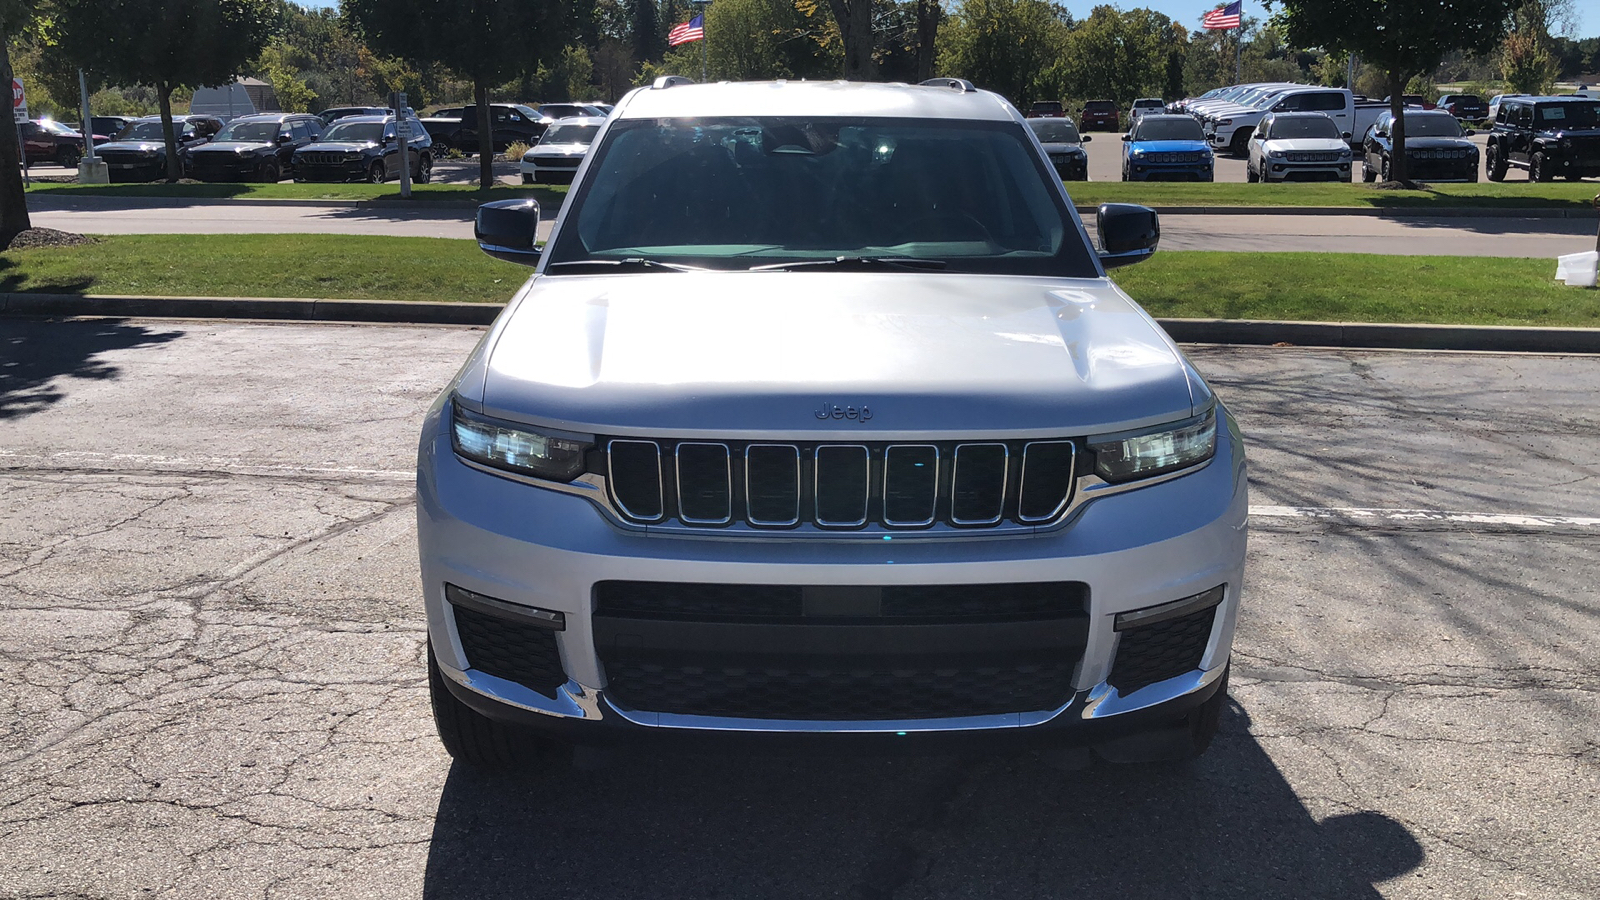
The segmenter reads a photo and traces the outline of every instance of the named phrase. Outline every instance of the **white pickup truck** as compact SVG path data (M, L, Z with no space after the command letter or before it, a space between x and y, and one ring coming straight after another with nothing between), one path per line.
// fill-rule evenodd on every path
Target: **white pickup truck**
M1346 139L1353 144L1359 143L1366 131L1387 106L1380 101L1358 100L1348 89L1306 86L1290 87L1263 95L1251 106L1215 108L1207 111L1202 119L1202 126L1208 140L1215 150L1226 150L1236 157L1246 156L1249 138L1264 115L1275 112L1320 112L1331 117Z

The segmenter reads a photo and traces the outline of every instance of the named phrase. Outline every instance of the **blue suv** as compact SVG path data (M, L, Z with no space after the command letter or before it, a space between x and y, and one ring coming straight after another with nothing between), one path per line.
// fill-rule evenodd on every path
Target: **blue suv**
M1138 119L1129 133L1122 137L1125 143L1122 166L1122 181L1174 180L1210 182L1214 180L1214 156L1197 120L1185 115L1145 114Z

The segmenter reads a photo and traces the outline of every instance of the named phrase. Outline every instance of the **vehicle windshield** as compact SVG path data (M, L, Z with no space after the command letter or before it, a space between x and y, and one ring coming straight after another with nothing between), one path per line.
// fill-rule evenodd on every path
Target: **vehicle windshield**
M1569 128L1594 128L1600 120L1600 104L1567 102L1556 104L1541 105L1537 107L1537 116L1540 123L1556 127Z
M548 104L540 107L538 113L532 114L532 118L548 118L557 119L583 115L585 110L579 106L567 104Z
M1028 123L1042 143L1081 143L1081 137L1074 123L1065 119L1051 119L1047 120L1035 119Z
M1113 111L1117 108L1112 101L1089 101L1084 108L1087 111L1093 111L1100 112Z
M1271 128L1271 139L1321 138L1334 139L1342 137L1337 127L1332 120L1324 116L1278 118L1274 121Z
M165 140L161 121L144 121L132 123L123 129L115 138L120 141L134 140L138 141ZM185 123L174 123L174 129L175 135L180 136L192 131L192 128L186 127Z
M38 124L42 130L57 134L71 134L75 133L73 130L58 122L51 120L40 120Z
M542 117L542 113L532 107L524 105L514 105L514 108L522 114L526 118L530 120L536 120Z
M567 217L550 251L546 271L560 271L562 262L650 260L729 270L793 262L907 258L955 271L1095 277L1097 268L1053 181L1016 123L995 121L853 118L723 117L621 121L595 150L586 180L569 202Z
M219 142L272 142L280 132L280 124L274 121L236 121L226 126L216 135L215 140Z
M322 137L322 142L338 142L375 143L379 142L384 132L384 123L376 122L345 122L334 124Z
M1132 137L1133 141L1189 140L1193 141L1203 141L1204 137L1199 122L1187 116L1155 117L1148 116L1141 119Z
M557 123L548 128L539 141L539 145L560 144L591 144L599 130L600 125L562 124Z
M1456 119L1447 113L1443 115L1407 115L1404 120L1407 137L1460 137L1460 128Z
M1138 99L1133 104L1135 108L1160 108L1164 106L1163 100L1155 99Z

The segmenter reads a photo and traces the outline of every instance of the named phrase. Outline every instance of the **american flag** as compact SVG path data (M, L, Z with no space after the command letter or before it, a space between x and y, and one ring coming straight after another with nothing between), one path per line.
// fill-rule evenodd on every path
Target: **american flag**
M1242 11L1242 0L1234 0L1236 1L1220 9L1216 9L1206 13L1202 20L1202 28L1216 30L1237 28L1241 27Z
M688 22L676 26L669 32L668 39L669 47L704 39L704 33L703 14L695 17Z

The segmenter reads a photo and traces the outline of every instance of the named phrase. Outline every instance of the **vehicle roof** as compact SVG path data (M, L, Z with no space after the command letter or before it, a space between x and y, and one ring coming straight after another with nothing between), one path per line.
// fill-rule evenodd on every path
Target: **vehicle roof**
M642 88L631 93L613 114L620 119L703 116L905 117L1005 121L1015 118L1007 102L988 91L963 91L944 86L923 86L843 81L821 82L776 81L678 85L666 88Z
M370 123L383 124L393 121L395 117L389 114L381 115L357 115L342 117L334 123L339 125L348 124Z
M1157 114L1146 114L1140 117L1139 122L1142 124L1148 122L1167 120L1195 121L1194 117L1184 114L1161 113Z
M1284 111L1282 112L1273 112L1268 114L1271 118L1278 119L1307 118L1323 118L1331 120L1331 117L1325 113L1318 111ZM1447 112L1442 114L1449 115Z
M235 117L228 124L239 122L257 122L284 121L294 119L317 119L314 114L276 113L259 113Z
M596 126L603 125L608 119L608 117L602 116L579 115L565 117L555 120L551 127L558 125L592 125Z

